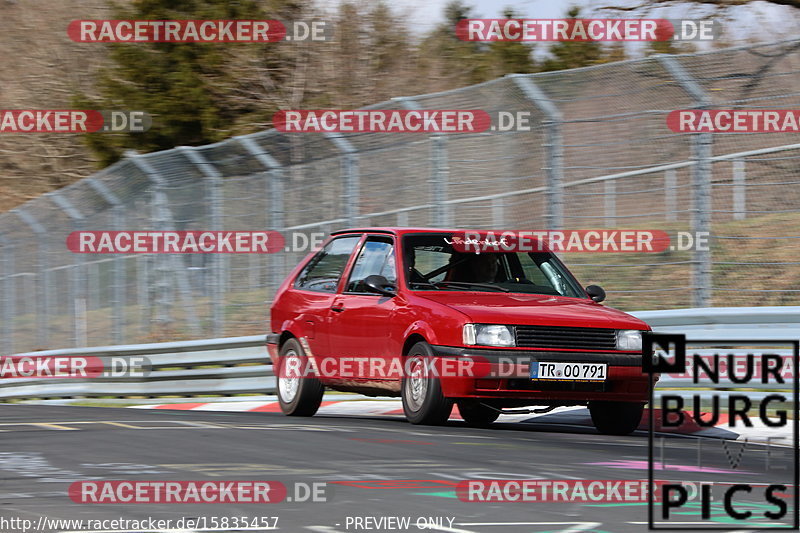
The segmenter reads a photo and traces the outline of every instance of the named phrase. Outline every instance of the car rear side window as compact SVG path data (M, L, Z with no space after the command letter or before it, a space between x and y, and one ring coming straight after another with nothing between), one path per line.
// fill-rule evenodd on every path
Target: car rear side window
M335 292L348 260L360 238L358 235L333 239L310 260L300 273L295 283L294 288L299 289L323 292Z
M373 237L366 241L355 263L345 292L367 292L363 282L369 275L383 275L389 282L396 283L396 267L393 242L389 239L384 237Z

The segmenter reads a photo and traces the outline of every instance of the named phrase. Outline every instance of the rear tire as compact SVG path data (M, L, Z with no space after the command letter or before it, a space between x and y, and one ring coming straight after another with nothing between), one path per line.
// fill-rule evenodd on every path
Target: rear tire
M426 370L426 361L431 361L434 356L432 349L426 342L417 342L410 350L404 361L404 375L401 381L401 395L404 412L407 420L413 424L434 425L441 425L448 419L451 412L453 403L443 395L439 378L435 376L429 376Z
M643 403L623 402L611 402L597 401L595 402L590 402L588 407L595 427L601 433L609 435L628 435L638 428L641 421L644 405Z
M289 416L313 416L320 406L324 392L324 387L316 377L307 375L308 359L301 345L295 338L285 341L280 350L280 368L277 374L278 399L282 412ZM298 371L290 372L294 368L300 369ZM291 370L287 377L287 368ZM292 374L300 374L293 378Z
M479 402L469 401L459 401L457 404L459 412L464 420L469 426L476 427L489 427L499 416L500 412L485 405Z

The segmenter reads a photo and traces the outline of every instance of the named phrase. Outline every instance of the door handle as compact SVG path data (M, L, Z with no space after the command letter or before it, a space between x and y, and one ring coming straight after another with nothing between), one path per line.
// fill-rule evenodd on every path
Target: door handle
M344 309L343 305L340 303L334 303L331 307L330 309L335 312L342 312Z

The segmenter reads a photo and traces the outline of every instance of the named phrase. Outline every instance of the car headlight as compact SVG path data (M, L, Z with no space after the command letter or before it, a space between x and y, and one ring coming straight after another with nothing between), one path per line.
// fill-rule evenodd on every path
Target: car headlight
M617 340L616 345L618 350L633 351L642 351L642 335L640 330L617 330Z
M503 325L479 324L466 324L463 329L463 341L465 345L479 345L490 346L511 347L515 346L515 340L514 333L511 327Z

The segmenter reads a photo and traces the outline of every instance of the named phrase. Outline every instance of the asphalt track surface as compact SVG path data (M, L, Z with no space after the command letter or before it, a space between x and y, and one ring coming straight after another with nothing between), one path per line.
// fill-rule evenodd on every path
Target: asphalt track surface
M454 484L466 479L647 480L648 439L645 431L622 437L600 436L594 429L541 423L498 423L488 429L474 429L454 420L441 427L414 426L396 418L328 416L292 419L276 413L203 412L5 404L0 410L0 519L7 520L0 531L18 533L24 530L8 526L11 519L81 519L173 519L206 517L206 525L189 530L240 531L245 527L220 527L221 517L278 517L277 530L293 532L408 531L482 532L491 533L577 531L616 532L647 530L647 504L548 502L464 502L455 497ZM267 504L84 504L71 502L66 489L76 480L275 480L286 485L290 499L301 484L324 483L325 502L296 501ZM790 448L747 446L710 439L671 436L663 440L664 471L657 472L658 479L727 482L770 483L793 480L794 455ZM761 513L767 508L760 493L750 499L757 516L745 522L735 522L722 515L720 502L711 503L712 518L733 532L762 523ZM692 502L676 517L683 529L700 530L700 503ZM409 517L409 527L361 522L357 518ZM79 527L50 528L29 531L74 531ZM656 438L656 461L661 462L660 438ZM217 528L207 521L217 516ZM695 471L699 458L704 471ZM439 518L440 526L428 518Z

